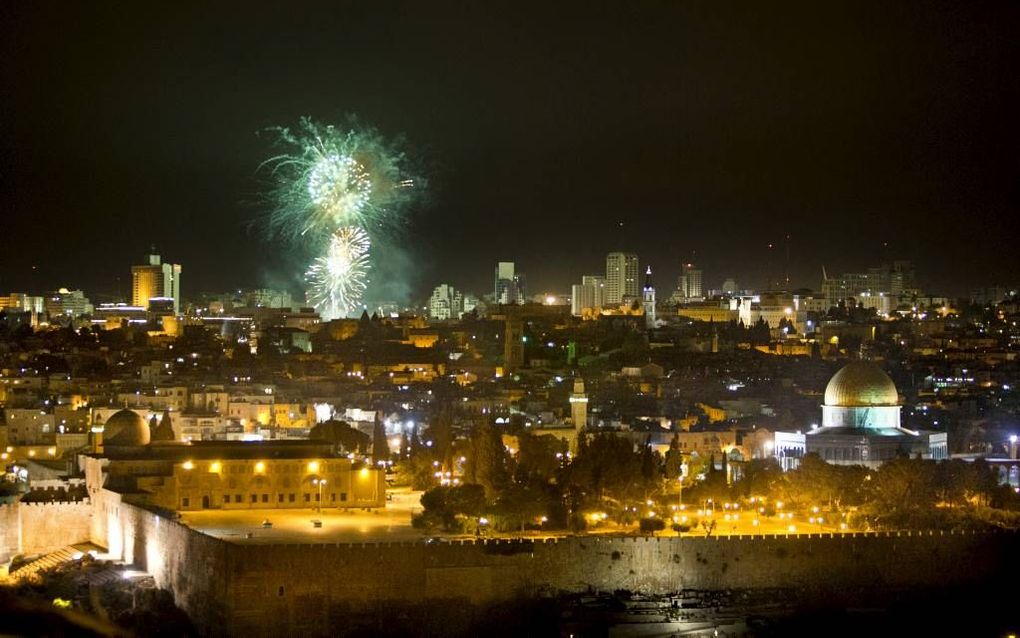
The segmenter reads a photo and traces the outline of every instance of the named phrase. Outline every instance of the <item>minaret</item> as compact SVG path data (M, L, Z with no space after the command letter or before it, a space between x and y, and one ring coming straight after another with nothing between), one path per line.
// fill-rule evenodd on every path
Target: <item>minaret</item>
M643 289L643 304L645 320L645 328L650 329L655 327L656 318L655 311L655 290L651 283L650 277L651 275L651 269L649 265L646 270L646 274L645 283Z
M571 414L575 430L579 432L585 428L587 420L587 407L588 399L585 392L583 379L579 377L574 380L573 392L570 396L569 400L571 409Z

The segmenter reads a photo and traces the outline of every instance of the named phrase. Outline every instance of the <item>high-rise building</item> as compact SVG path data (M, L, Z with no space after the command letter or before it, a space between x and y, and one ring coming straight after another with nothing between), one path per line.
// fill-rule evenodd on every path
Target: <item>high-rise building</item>
M150 305L150 300L160 298L173 300L173 309L175 314L180 312L180 286L181 266L177 264L162 263L160 255L153 253L146 255L146 264L132 266L132 305L148 309Z
M89 300L81 290L70 291L66 288L62 288L57 291L50 293L45 299L44 303L46 312L52 321L61 316L76 317L92 313L93 307Z
M651 269L649 265L646 270L645 282L642 291L643 297L642 301L646 328L651 329L655 328L656 316L656 303L655 290L651 282Z
M586 275L582 277L582 283L572 285L571 309L573 316L582 316L586 310L597 313L605 306L605 277L598 275Z
M430 318L438 320L442 320L459 319L464 312L463 301L463 295L452 286L447 284L441 284L434 289L429 301L429 310Z
M523 275L515 272L515 262L498 262L495 271L494 301L498 304L509 305L518 305L524 303L526 294Z
M639 269L638 258L635 254L619 252L608 253L606 260L605 295L604 302L606 306L617 306L623 303L626 298L637 299L639 294L639 287L638 283Z
M886 294L897 300L904 296L916 295L920 292L916 289L915 271L911 261L898 260L891 263L871 268L865 273L847 273L834 277L828 277L823 268L822 294L831 305L864 295Z
M702 279L702 270L690 262L682 263L681 274L678 281L678 289L682 298L688 300L698 299L703 297Z

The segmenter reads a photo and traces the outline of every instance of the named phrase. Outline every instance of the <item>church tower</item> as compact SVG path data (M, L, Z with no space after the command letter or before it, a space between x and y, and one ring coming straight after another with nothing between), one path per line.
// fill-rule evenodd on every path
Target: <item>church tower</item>
M656 303L655 296L655 290L651 283L650 277L651 275L651 269L649 265L646 270L646 275L643 290L643 305L646 329L651 329L655 327L656 320L655 307Z

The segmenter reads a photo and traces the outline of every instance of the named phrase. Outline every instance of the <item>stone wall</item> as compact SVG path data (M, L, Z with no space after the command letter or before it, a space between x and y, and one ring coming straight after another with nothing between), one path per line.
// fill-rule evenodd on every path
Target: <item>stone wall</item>
M987 581L1004 572L1003 557L1016 550L1017 535L893 535L744 538L610 538L582 537L544 542L505 542L446 544L231 546L227 554L230 574L227 633L269 635L282 632L329 635L351 610L385 609L388 601L398 606L445 598L480 604L523 596L622 590L661 595L687 590L794 588L818 599L853 591L893 590L915 587L962 585Z
M16 502L0 504L0 563L8 563L20 550L20 521L18 508L20 504Z
M89 541L92 510L91 503L87 499L79 502L47 502L43 503L19 502L22 545L21 552L27 554L34 554L54 551L71 544Z
M486 604L537 596L622 590L662 596L685 590L794 589L811 599L826 600L859 592L890 592L991 582L1018 566L1018 533L978 534L908 533L705 538L579 537L535 542L508 541L435 543L262 545L235 544L205 536L169 518L127 503L110 506L101 527L111 553L152 573L158 586L172 591L177 603L206 635L334 635L356 616L383 618L399 609L479 609Z
M5 563L18 554L36 554L54 551L68 545L89 540L92 514L92 507L88 500L73 502L50 502L40 503L22 502L0 505L0 563Z
M228 551L232 548L228 543L197 532L169 517L125 502L115 503L116 499L106 499L107 511L101 524L93 527L102 533L102 538L94 538L94 542L104 541L110 555L151 573L157 586L173 593L176 603L190 615L193 621L208 634L230 633L227 628L228 615L226 605L229 599L227 589L232 576Z

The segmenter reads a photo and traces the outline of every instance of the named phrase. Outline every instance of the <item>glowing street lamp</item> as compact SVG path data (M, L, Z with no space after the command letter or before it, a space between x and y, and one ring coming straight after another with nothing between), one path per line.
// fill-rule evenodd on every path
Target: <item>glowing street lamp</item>
M322 509L322 492L323 486L327 483L326 479L313 479L312 481L313 485L318 485L317 511L321 513Z

